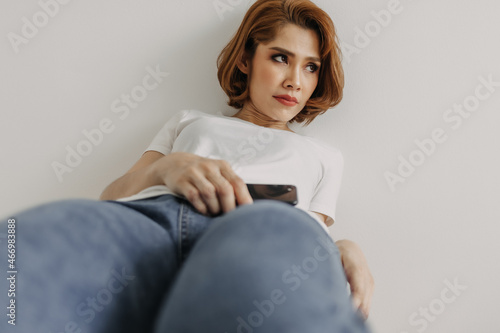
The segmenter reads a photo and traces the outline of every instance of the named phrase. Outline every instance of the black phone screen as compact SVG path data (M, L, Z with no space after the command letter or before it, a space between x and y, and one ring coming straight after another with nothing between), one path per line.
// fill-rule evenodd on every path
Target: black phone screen
M293 205L297 205L298 201L296 186L292 185L270 184L247 184L248 189L250 194L254 200L265 199L278 200Z

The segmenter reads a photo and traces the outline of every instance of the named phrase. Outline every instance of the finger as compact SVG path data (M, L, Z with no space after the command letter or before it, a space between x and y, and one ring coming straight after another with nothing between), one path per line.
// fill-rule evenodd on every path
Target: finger
M367 303L363 302L360 304L359 311L362 315L365 320L368 319L369 313L369 305Z
M369 313L369 305L365 304L367 303L362 303L359 308L359 309L365 320L368 319Z
M246 185L242 179L238 177L237 179L233 179L231 182L233 185L235 195L237 204L239 205L252 204L253 200L250 194Z
M235 195L233 187L225 177L219 172L217 176L211 176L209 179L215 187L217 195L222 212L226 213L232 210L236 207Z
M360 308L362 301L361 303L361 298L357 295L352 295L352 301L354 309L357 310Z
M373 284L371 280L367 278L362 279L361 276L367 276L362 273L358 273L354 275L359 278L352 278L351 289L351 293L354 305L356 309L360 311L366 321L369 315L371 299L373 291Z
M195 186L189 183L186 183L183 187L180 192L201 214L205 215L209 212L207 207L201 198L198 191Z
M205 204L207 206L208 210L211 214L218 214L220 211L220 207L215 188L213 184L207 179L203 176L199 176L191 178L191 182L198 191L201 199Z
M232 185L235 195L236 203L240 205L249 204L253 203L253 200L244 181L234 172L229 164L225 161L221 161L222 163L221 169L221 173L228 182Z
M231 170L223 170L222 174L229 182L233 187L234 193L236 200L237 205L244 205L253 203L253 200L248 191L248 187L242 179Z
M360 273L359 273L349 276L351 277L349 280L351 292L351 296L353 301L353 303L356 309L360 308L362 305L365 298L366 292L364 285L360 279Z
M370 276L368 289L365 294L365 296L362 302L361 307L362 311L364 314L365 318L368 318L370 310L372 297L373 295L374 289L373 278Z
M359 312L363 318L365 320L366 320L368 315L366 307L364 303L363 302L362 296L358 294L352 294L351 296L353 308L355 312Z

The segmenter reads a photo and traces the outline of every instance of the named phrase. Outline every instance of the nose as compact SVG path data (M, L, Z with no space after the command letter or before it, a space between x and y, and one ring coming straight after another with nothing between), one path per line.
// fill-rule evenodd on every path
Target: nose
M301 87L300 68L295 68L289 67L289 68L286 74L286 77L283 83L284 88L293 90L300 91Z

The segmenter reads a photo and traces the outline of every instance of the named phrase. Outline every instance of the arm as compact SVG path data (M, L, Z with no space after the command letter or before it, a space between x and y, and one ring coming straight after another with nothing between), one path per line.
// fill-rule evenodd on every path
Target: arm
M365 318L368 318L372 296L374 289L374 280L369 268L367 261L360 247L355 243L349 240L340 240L335 242L340 252L341 259L347 279L350 285L351 295L355 308L359 309Z
M154 175L153 169L152 165L161 158L166 156L156 151L146 151L141 157L123 176L117 179L105 188L99 199L102 200L115 200L119 198L126 197L135 194L148 187L162 184Z
M324 222L327 227L329 227L333 225L334 221L331 217L330 219L327 215L321 213L315 212L314 213L319 216L320 220Z
M371 300L374 289L374 280L369 269L367 261L360 247L355 243L349 240L340 240L335 242L339 250L346 277L350 285L351 295L355 308L360 310L366 319L369 315ZM327 216L318 212L314 212L319 216L322 221L326 224ZM327 225L328 227L333 224Z
M193 154L177 152L166 155L153 151L147 151L125 175L117 179L106 188L100 196L100 200L112 200L134 194L150 186L157 185L167 185L173 192L183 196L199 211L204 214L217 214L221 212L227 212L235 208L236 204L247 204L253 201L243 180L235 174L230 165L225 161L204 158Z

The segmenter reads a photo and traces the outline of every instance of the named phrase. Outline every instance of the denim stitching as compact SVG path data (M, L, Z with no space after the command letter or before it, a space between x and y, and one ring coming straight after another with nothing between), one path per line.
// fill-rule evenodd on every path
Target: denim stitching
M178 222L178 240L177 245L178 249L177 253L178 265L180 268L182 261L182 252L183 224L183 214L184 206L181 202L179 205Z
M181 209L179 219L180 223L179 228L180 235L179 244L179 254L180 258L179 259L181 264L185 260L186 256L186 252L188 249L189 245L188 232L188 228L189 210L185 203L181 203Z

